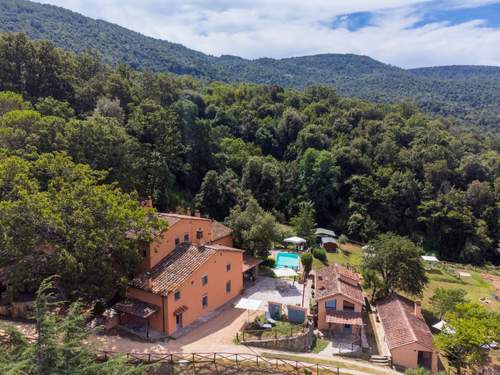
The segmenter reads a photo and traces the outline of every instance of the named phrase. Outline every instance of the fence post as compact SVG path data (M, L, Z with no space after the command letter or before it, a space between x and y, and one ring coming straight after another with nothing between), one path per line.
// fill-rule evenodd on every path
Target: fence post
M317 375L319 375L319 364L316 364L316 368L317 372L316 371Z
M104 351L104 360L107 361L107 351Z
M337 366L337 375L339 375L340 374L339 369Z
M236 352L236 362L237 368L239 366L238 359L238 355Z
M275 339L277 339L278 334L277 336L277 331L275 328L274 332L275 336Z
M151 361L151 353L148 353L148 363L152 362Z

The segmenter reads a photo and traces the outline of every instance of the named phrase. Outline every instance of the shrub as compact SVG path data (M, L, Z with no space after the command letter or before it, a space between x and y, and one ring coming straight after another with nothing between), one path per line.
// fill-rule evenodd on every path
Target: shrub
M326 252L324 248L314 248L313 252L313 256L322 262L325 263L327 262L327 256Z
M275 264L275 259L272 257L267 257L263 264L268 267L273 268L274 268Z

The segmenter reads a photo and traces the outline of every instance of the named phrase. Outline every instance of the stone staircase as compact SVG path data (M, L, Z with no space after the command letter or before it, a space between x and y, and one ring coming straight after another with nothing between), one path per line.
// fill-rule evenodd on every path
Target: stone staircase
M372 363L383 366L387 366L390 367L391 365L391 358L387 356L376 355L372 355L369 360Z

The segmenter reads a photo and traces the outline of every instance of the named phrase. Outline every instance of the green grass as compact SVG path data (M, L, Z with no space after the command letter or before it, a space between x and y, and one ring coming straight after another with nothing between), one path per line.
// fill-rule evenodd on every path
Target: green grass
M261 329L254 321L245 329L244 334L245 340L254 339L252 338L267 339L285 337L296 335L304 329L303 325L298 324L294 324L287 321L276 321L275 326L271 329ZM263 323L266 323L265 317L264 313L257 318Z
M444 288L448 289L453 288L459 288L465 290L467 293L467 297L471 302L480 303L480 298L484 297L488 298L491 302L490 304L483 304L487 309L496 310L500 309L500 303L492 298L491 294L495 291L493 286L487 281L482 279L480 272L470 270L466 270L472 275L469 277L459 277L455 274L460 268L456 268L456 266L447 264L427 272L427 276L429 277L429 283L424 291L423 302L423 308L431 311L431 307L429 301L437 288Z
M328 265L338 264L355 266L355 268L359 268L362 258L362 251L361 246L350 243L346 243L348 244L341 245L342 250L338 249L336 252L327 252L327 263L323 263L314 257L313 264L313 269L316 270Z
M312 352L316 354L317 354L324 350L327 346L329 342L328 340L317 338L314 347L312 348Z
M267 358L274 358L292 361L303 361L307 362L321 365L332 366L345 369L354 370L361 372L365 374L371 374L375 375L382 374L386 374L386 372L378 371L372 368L366 367L361 365L348 363L348 362L332 360L328 359L320 359L318 358L299 355L287 354L279 354L264 352L260 354ZM342 374L342 371L339 373Z

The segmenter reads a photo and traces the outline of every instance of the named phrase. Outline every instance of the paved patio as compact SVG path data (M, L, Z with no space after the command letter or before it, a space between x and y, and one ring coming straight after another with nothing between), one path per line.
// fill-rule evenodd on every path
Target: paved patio
M249 298L263 301L262 309L267 309L267 301L277 302L294 305L302 305L302 294L304 289L304 285L297 282L267 277L260 277L255 284L245 290L243 294L243 298ZM305 291L304 306L308 308L310 299L310 280L306 286Z

